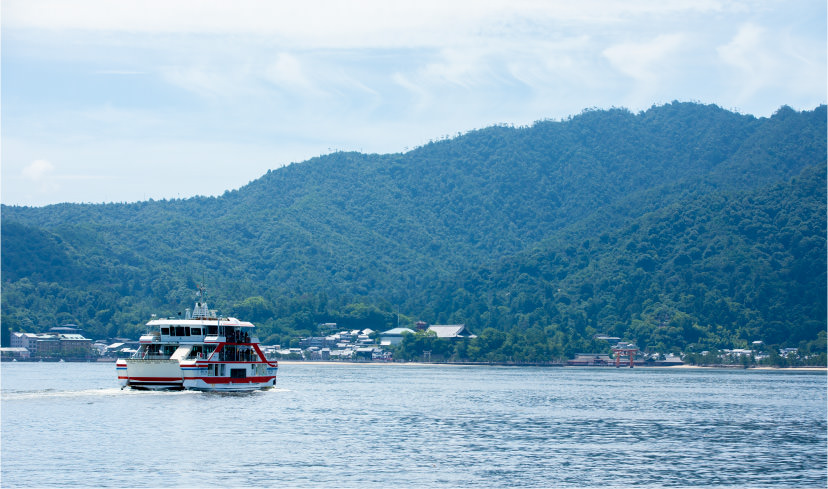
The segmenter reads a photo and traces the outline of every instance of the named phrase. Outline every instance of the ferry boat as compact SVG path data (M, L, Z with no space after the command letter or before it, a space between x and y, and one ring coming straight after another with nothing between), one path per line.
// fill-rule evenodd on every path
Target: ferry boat
M248 391L271 388L275 385L278 363L267 359L260 347L258 338L254 336L255 325L232 317L221 317L203 301L204 288L200 287L193 311L187 309L184 318L153 319L146 323L149 332L139 338L140 346L133 356L116 362L116 369L121 387L155 390Z

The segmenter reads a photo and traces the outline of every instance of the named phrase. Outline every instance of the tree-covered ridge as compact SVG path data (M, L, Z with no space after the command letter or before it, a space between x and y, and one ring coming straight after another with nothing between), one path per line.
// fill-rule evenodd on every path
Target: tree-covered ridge
M780 316L754 303L774 290L763 288L771 275L776 283L796 278L760 261L736 260L751 268L743 273L713 266L743 240L741 228L723 225L734 191L761 192L789 180L808 167L826 166L826 107L799 113L783 106L773 117L759 119L704 105L673 103L636 114L624 110L588 111L564 121L543 121L525 128L493 127L431 143L404 154L378 155L335 153L272 171L244 187L219 197L104 205L59 205L36 209L2 206L3 327L35 330L65 322L81 324L93 335L133 335L150 314L187 306L195 283L207 280L214 306L226 313L251 314L273 341L284 343L299 334L312 333L316 322L363 324L375 330L395 323L398 309L406 320L436 318L498 328L546 328L556 323L572 349L588 329L618 331L647 321L646 306L631 304L658 290L663 302L702 327L727 328L724 341L745 337L731 331L735 324L689 308L674 294L692 295L703 311L722 310L707 295L713 291L742 316L749 310L758 314L739 328L763 328ZM527 290L503 300L504 284L494 279L508 262L519 269L545 270L539 279L526 271ZM766 222L756 217L757 233L769 231L767 249L776 248L776 263L802 240L774 241L785 237L774 230L788 225L774 218ZM661 215L665 235L639 236L631 229L646 229ZM747 218L764 212L765 201L756 196L756 204L742 206ZM688 339L643 343L683 349L696 341ZM804 318L826 324L807 304L797 304ZM723 290L719 282L730 276L751 280ZM675 212L693 208L697 213L682 216L683 227L674 229ZM817 199L824 230L824 184ZM717 285L699 295L698 280ZM667 266L682 273L679 280L666 275ZM623 286L606 281L609 276L630 281ZM469 297L455 299L465 289Z
M699 351L722 348L745 348L758 340L770 345L791 345L810 351L824 351L826 318L825 166L808 168L789 182L754 191L718 193L678 203L640 218L628 227L578 242L555 238L508 260L494 269L487 267L466 275L460 285L432 295L439 298L430 309L452 313L434 318L437 322L466 322L474 331L498 330L512 335L512 344L527 348L522 336L558 338L544 354L554 350L569 357L576 351L603 348L593 338L600 334L616 336L657 352ZM490 361L516 357L513 351L504 351Z

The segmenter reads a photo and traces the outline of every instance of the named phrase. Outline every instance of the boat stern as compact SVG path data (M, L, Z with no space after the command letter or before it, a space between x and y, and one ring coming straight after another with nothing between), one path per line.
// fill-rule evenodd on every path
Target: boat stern
M183 379L178 360L158 360L136 359L130 358L116 362L119 382L122 382L122 388L127 386L137 389L162 390L178 390L183 389Z

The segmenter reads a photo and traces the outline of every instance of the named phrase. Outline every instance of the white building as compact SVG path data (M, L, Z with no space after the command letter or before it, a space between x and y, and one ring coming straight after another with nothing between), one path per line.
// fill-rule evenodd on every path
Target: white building
M415 334L415 331L409 328L395 328L381 333L380 344L384 346L395 345L401 343L405 334Z
M26 348L31 354L35 354L37 350L37 340L41 335L32 333L12 332L10 339L10 346L13 348Z
M0 348L0 356L4 361L9 360L15 360L17 359L26 360L30 358L29 350L23 347L10 347L8 348Z
M470 334L465 328L465 324L460 324L456 325L431 325L428 327L428 331L434 331L438 338L448 339L459 338L476 338L476 335Z

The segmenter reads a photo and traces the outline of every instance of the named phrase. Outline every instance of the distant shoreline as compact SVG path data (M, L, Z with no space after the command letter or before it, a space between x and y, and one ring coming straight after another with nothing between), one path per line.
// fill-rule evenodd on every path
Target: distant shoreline
M471 366L516 367L571 368L606 369L620 368L629 370L629 366L622 365L616 368L614 364L589 366L537 363L527 363L523 364L490 362L447 362L443 363L429 362L360 362L356 361L288 360L275 360L282 365L309 365L332 366L417 366L430 367L449 366L454 367ZM635 365L635 369L709 369L732 370L763 370L786 371L817 371L828 372L828 367L822 366L779 367L759 366L744 367L740 365L707 365L703 366L682 364L680 365ZM21 360L2 359L2 363L63 363L58 359L31 359ZM113 363L118 359L112 358L102 358L95 360L66 359L64 363Z
M797 371L828 371L828 367L818 366L781 367L761 366L743 367L738 365L728 366L708 366L686 365L674 365L676 366L662 367L653 367L656 368L676 368L680 369L684 368L701 369L725 369L732 370L730 369L743 370L774 370Z
M469 366L523 367L575 368L615 369L615 365L599 366L569 366L557 364L519 364L493 363L461 363L407 362L362 362L340 361L328 361L312 360L308 361L298 360L277 360L280 365L310 365L333 366L352 366L356 365L367 366L423 366L427 367L450 366L456 367ZM811 367L777 367L761 366L745 368L739 365L727 366L672 365L670 366L635 366L634 369L644 368L649 369L715 369L738 370L763 370L796 371L821 371L828 372L828 367L819 366ZM630 367L620 366L621 370Z

